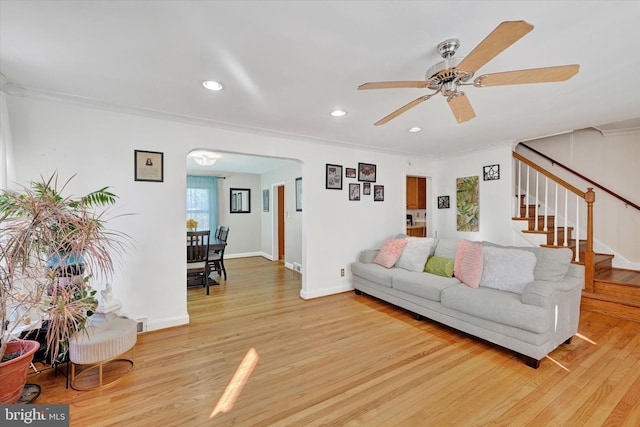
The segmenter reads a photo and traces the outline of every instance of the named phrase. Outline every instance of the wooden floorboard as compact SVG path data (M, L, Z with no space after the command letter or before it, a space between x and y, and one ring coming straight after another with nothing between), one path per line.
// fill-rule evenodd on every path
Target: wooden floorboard
M136 349L136 369L117 385L97 391L66 390L63 376L54 377L52 371L29 375L28 382L41 384L42 393L35 403L69 403L72 426L469 426L609 426L640 425L640 324L595 313L581 312L580 335L568 345L562 345L541 362L539 370L531 369L514 353L428 320L417 320L409 313L376 299L350 292L306 301L300 298L300 275L261 257L227 260L228 280L212 288L208 297L202 288L188 289L189 325L139 334ZM246 353L254 347L259 356L258 363L231 410L208 418Z

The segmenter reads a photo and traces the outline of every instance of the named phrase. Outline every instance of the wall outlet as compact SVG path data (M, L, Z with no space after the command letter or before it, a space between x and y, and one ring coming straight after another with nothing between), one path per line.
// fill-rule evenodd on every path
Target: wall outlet
M345 270L343 267L340 271L341 278L342 276L343 278L345 274Z

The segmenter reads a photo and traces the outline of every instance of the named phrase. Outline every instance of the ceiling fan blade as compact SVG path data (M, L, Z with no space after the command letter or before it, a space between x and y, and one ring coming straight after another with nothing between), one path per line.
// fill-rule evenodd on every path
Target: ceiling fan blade
M384 124L412 108L427 100L436 93L428 95L422 96L412 101L381 119L377 121L374 125L377 126Z
M379 82L369 82L358 86L358 90L375 89L400 88L426 88L430 84L430 80L423 80L421 81L401 81Z
M533 29L532 25L524 21L506 21L499 24L470 54L469 53L457 67L458 70L465 71L471 73L475 72L492 59L525 35Z
M459 92L446 99L458 123L462 123L470 120L476 117L476 115L465 93L463 92Z
M578 73L580 67L577 63L572 65L560 66L532 69L521 70L489 74L478 76L474 81L474 86L478 87L482 87L506 85L513 85L535 83L556 82L568 80Z

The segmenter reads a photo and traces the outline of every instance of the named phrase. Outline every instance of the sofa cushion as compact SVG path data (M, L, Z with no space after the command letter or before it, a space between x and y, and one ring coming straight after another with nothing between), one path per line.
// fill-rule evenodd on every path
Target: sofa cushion
M534 270L536 263L536 257L532 252L518 249L485 246L483 249L483 270L480 282L480 287L487 287L522 294L523 290L526 285L534 280Z
M390 268L394 266L397 261L400 257L407 243L407 239L391 239L386 241L372 262L386 268Z
M445 288L441 293L441 302L443 306L477 317L510 326L536 333L544 333L551 327L549 311L542 307L522 303L520 295L489 288L479 288L475 289L461 285Z
M379 251L378 249L372 249L368 250L362 250L360 253L359 257L359 261L366 264L371 264L377 255Z
M377 264L371 263L372 264L367 264L359 262L355 262L351 264L351 270L353 275L385 287L392 288L392 276L398 271L404 271L397 269L388 269Z
M455 259L456 254L457 250L460 240L458 239L438 239L436 243L435 251L431 254L433 255L442 257Z
M459 280L455 278L449 278L422 272L419 273L401 270L392 277L392 287L397 290L423 298L438 302L440 301L441 297L440 295L443 289L460 284Z
M482 245L479 243L475 243L465 240L461 240L458 245L454 263L454 275L462 282L473 288L478 288L482 274L483 263L482 250Z
M433 244L433 238L415 237L406 237L407 243L400 257L396 263L395 266L411 271L417 272L421 272L423 271Z
M572 249L565 248L533 247L533 252L536 256L537 260L536 267L534 271L534 276L535 280L550 281L560 281L566 276L573 257Z
M517 249L529 251L535 254L537 260L534 272L534 279L545 281L560 281L566 276L573 257L573 253L571 249L567 248L556 248L533 246L524 246L520 247L512 246L503 246L488 242L483 242L483 246L488 246Z
M446 258L437 256L432 256L428 258L428 259L424 269L424 272L433 274L445 277L453 277L454 269L454 259L450 258Z

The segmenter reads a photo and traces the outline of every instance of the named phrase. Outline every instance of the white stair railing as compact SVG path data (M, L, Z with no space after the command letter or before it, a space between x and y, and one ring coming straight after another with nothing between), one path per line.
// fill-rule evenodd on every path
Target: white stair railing
M525 214L525 218L530 218L532 213L535 231L541 231L540 223L542 219L542 231L549 232L550 211L554 214L553 228L553 246L559 246L559 232L563 232L562 246L572 248L574 255L573 261L577 263L584 261L585 265L585 284L588 289L592 289L593 285L593 204L595 200L595 194L590 187L585 193L548 171L517 153L513 152L517 175L516 179L517 199L515 217L522 218L522 210ZM581 234L580 213L581 209L586 212L586 244L584 254L580 254L581 247L580 242ZM554 196L549 198L549 180L555 184ZM541 195L540 182L540 175L545 176L544 189ZM560 187L564 188L564 204L559 199L559 191ZM570 223L574 224L573 245L570 239ZM564 218L564 228L560 231L559 218ZM571 201L570 193L575 194L575 202ZM540 208L544 204L544 211L541 215ZM523 202L525 209L520 209ZM575 206L575 213L571 212ZM529 208L533 207L533 212Z

